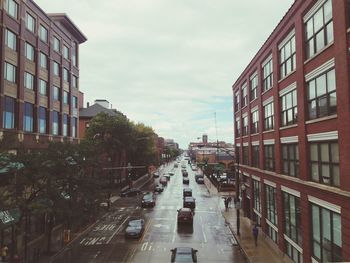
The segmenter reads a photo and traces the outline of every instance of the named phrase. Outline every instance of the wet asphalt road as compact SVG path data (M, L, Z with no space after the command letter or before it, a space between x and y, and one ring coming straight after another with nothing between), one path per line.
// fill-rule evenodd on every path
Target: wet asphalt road
M170 249L181 246L188 246L198 250L198 262L246 262L235 244L235 240L225 223L221 213L223 208L222 199L210 196L205 185L198 185L195 181L193 172L190 165L186 163L190 181L189 187L192 188L193 195L196 199L196 206L193 227L177 226L177 210L183 206L183 188L181 168L181 162L178 168L173 168L173 163L161 170L161 174L173 170L175 174L162 193L157 195L156 206L152 208L140 208L140 197L133 197L121 198L113 203L111 210L105 218L97 223L86 235L74 242L69 250L54 262L99 263L120 262L147 263L170 262ZM144 234L139 240L125 240L124 232L128 219L139 216L145 217L146 222ZM155 180L145 187L145 191L152 189L159 179Z

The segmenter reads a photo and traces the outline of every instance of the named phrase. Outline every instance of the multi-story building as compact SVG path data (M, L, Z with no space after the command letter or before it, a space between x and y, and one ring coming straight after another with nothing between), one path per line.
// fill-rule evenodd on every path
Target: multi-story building
M79 45L87 40L87 39L66 14L46 14L33 0L0 0L0 89L0 138L12 133L17 140L12 148L16 149L20 144L28 148L46 147L48 141L62 141L66 139L72 141L78 138L78 124L79 112L78 108L79 86Z
M349 61L350 41L350 0L296 0L255 56L233 85L235 143L239 159L238 169L240 173L242 206L246 216L260 225L273 246L287 255L293 262L325 262L350 261L350 171L350 104Z

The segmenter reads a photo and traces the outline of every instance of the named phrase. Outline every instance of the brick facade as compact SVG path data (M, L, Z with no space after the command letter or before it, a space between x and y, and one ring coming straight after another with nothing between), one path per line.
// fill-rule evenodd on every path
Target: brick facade
M248 135L235 136L235 143L239 152L240 160L239 171L251 179L246 182L248 194L243 190L242 199L245 215L254 220L253 211L253 193L252 176L260 178L261 187L260 194L262 209L261 225L264 233L268 234L265 185L266 181L275 183L276 192L275 202L277 209L278 219L275 227L278 235L277 244L279 250L293 258L295 262L302 262L338 261L350 261L350 236L349 232L350 224L350 180L348 176L350 172L350 113L349 52L350 42L349 11L348 0L296 0L253 59L233 85L234 121L234 131L238 130L236 121L240 121L240 128L244 127L242 117L248 115ZM301 231L302 243L294 244L286 234L286 211L283 195L287 190L300 200L298 211L300 215L299 227ZM286 162L287 152L283 152L283 147L292 143L297 144L299 173L295 176L286 175L285 169L290 169ZM252 145L259 145L259 168L248 165L242 165L243 145L249 146L249 164L252 164ZM273 145L275 168L272 172L265 169L264 145ZM264 131L264 119L269 114L264 112L264 107L273 100L273 112L274 129ZM257 107L259 112L259 133L251 134L251 111ZM250 79L256 72L258 77L258 98L250 101ZM264 80L267 74L263 67L272 59L272 87L264 90ZM340 214L341 224L327 223L326 219L320 219L313 215L319 206L321 213L329 214L333 221ZM296 112L288 111L283 116L284 106L291 107L293 98L286 95L296 90ZM327 227L332 228L332 237L328 239L326 231L317 232L317 219ZM334 93L332 93L332 76L333 69L335 78L336 110L334 114ZM247 84L247 106L241 107L244 100L242 88ZM329 248L331 252L318 252L318 241L320 248L325 250ZM288 252L287 244L293 246L294 252ZM283 124L292 118L296 123ZM311 151L311 145L313 150L320 149L318 155ZM339 231L342 239L338 243ZM281 68L286 60L286 68ZM314 91L322 96L313 95ZM339 172L339 183L336 178ZM337 247L331 244L342 244ZM311 114L319 114L316 118ZM317 241L318 234L322 238ZM327 143L333 144L327 148ZM238 93L239 101L235 98ZM323 96L323 89L327 90ZM331 149L337 149L336 153ZM282 73L285 69L287 74ZM316 85L314 90L312 85Z

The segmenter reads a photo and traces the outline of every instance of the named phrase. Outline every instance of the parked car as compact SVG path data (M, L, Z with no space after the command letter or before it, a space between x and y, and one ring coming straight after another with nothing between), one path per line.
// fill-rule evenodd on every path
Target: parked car
M154 192L160 193L164 191L163 185L159 184L155 186L155 188Z
M143 193L142 192L142 191L138 189L134 188L131 188L127 189L121 192L120 196L122 197L126 197L137 196Z
M144 231L144 226L145 224L144 219L140 218L135 218L137 219L130 219L128 222L128 224L125 230L125 238L140 238L142 235Z
M193 224L193 213L191 209L189 208L182 208L176 211L178 212L177 216L177 223L180 224Z
M197 182L198 178L203 178L205 177L201 174L195 174L195 179Z
M186 168L186 165L184 164L181 165L182 168Z
M191 167L193 171L197 171L198 170L197 166L193 164Z
M166 177L162 176L160 179L159 183L160 181L160 185L161 183L163 186L167 186L168 180Z
M204 178L202 177L200 177L195 181L199 184L204 184Z
M170 181L170 174L168 173L163 175L165 177L166 177L167 180Z
M183 197L190 196L192 196L192 189L188 187L185 187L183 190Z
M178 168L178 163L175 163L174 166L174 168Z
M156 199L154 194L151 192L147 192L143 197L141 201L141 207L154 207L156 203Z
M188 176L188 172L185 170L183 170L182 173L183 176L186 177Z
M183 177L183 184L189 184L189 178L187 177Z
M172 171L170 171L169 174L170 176L174 176L174 172Z
M195 198L194 198L191 196L186 196L185 198L184 196L183 207L186 208L195 209L196 205L195 202Z
M197 254L198 250L188 247L176 247L178 248L171 249L171 262L197 262Z
M154 172L153 175L154 178L159 178L159 176L160 176L158 172Z

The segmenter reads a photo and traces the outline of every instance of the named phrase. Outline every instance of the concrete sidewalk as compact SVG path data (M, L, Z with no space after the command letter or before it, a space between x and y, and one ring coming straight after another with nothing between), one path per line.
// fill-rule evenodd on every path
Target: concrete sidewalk
M258 245L256 246L253 238L252 231L253 226L248 218L240 216L240 236L237 235L237 216L236 209L231 207L226 212L225 210L223 202L220 202L222 209L222 213L227 223L236 239L238 244L241 248L246 257L248 262L255 263L264 263L268 262L270 263L291 262L287 257L283 257L282 253L280 254L272 249L267 240L262 232L261 228L259 228ZM225 192L219 193L214 185L210 181L206 176L204 181L207 188L209 192L212 196L226 196ZM242 215L243 211L239 214Z

